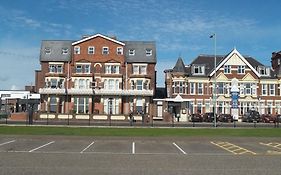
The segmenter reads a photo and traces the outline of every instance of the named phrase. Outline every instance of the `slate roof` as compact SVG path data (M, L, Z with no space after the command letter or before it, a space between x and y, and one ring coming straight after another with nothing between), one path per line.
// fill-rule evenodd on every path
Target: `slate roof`
M154 41L124 41L125 45L125 52L126 62L131 63L156 63L156 45ZM152 49L152 55L150 56L146 56L146 49ZM135 55L129 55L129 51L130 49L134 49L135 51Z
M71 60L72 46L72 42L74 41L66 40L43 40L41 44L40 55L40 61L44 62L55 61L67 62ZM51 53L49 54L45 54L45 48L49 48L51 49ZM64 48L68 49L68 54L62 54L62 49Z
M204 77L208 76L214 71L215 65L214 66L215 56L213 55L202 55L204 54L200 55L193 60L190 65L184 66L184 64L182 58L178 58L178 59L173 69L168 69L163 72L165 72L169 71L170 72L180 72L185 73L189 76L193 76L191 71L192 71L191 67L194 65L204 65L205 67L205 75L196 75L196 77ZM267 67L258 61L254 58L250 56L243 56L249 63L254 69L255 69L260 66L264 66ZM231 52L229 54L223 55L216 55L216 66L218 66ZM266 79L273 78L276 76L276 72L274 72L271 68L270 71L270 76L268 77L264 76L261 78ZM277 71L279 71L281 76L281 69Z

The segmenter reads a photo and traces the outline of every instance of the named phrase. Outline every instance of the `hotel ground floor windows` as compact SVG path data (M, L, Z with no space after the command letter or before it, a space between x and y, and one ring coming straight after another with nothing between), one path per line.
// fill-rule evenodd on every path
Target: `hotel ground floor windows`
M88 114L89 112L89 98L87 97L74 97L74 110L73 108L74 113L79 114Z
M104 98L104 113L107 114L120 114L119 105L119 98Z

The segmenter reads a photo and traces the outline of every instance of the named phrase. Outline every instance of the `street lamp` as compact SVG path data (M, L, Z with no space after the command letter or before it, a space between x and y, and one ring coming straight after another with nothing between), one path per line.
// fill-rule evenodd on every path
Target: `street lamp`
M214 86L213 91L213 95L214 111L213 109L214 117L214 127L218 126L217 125L216 116L216 104L217 98L216 100L217 96L216 98L217 94L216 79L217 74L216 76L216 67L217 69L216 64L216 33L213 33L210 37L210 38L214 38L214 71L215 69L214 76Z

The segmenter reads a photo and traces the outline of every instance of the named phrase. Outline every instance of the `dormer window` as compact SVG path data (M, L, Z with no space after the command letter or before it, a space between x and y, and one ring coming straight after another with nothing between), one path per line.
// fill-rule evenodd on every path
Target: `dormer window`
M257 68L259 69L258 70L261 76L270 76L270 68L268 67L261 66Z
M152 56L152 49L146 49L146 56Z
M51 48L47 47L45 49L45 54L51 54Z
M62 54L68 54L68 48L62 48Z
M129 52L129 56L131 56L135 55L135 50L134 49L130 49Z
M203 65L193 65L193 74L196 75L204 75L205 73L205 66Z

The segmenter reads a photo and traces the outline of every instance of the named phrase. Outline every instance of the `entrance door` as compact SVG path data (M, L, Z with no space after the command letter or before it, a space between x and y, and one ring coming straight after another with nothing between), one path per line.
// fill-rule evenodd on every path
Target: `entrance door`
M113 110L114 112L113 107L114 107L113 104L113 100L114 99L110 98L108 100L108 112L109 114L113 114Z

